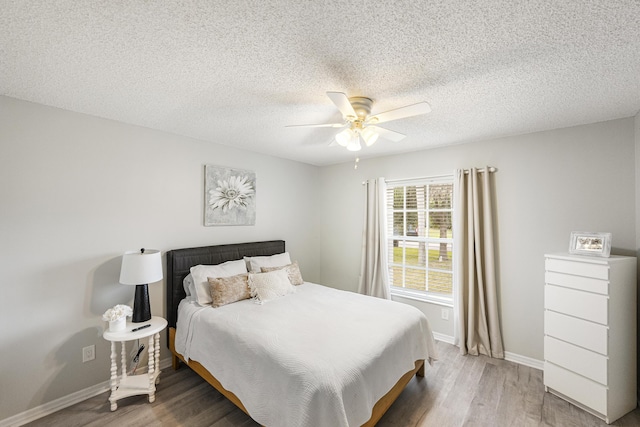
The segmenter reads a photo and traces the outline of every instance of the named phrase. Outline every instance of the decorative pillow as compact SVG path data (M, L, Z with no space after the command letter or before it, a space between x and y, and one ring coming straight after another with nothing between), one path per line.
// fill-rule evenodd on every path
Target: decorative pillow
M246 267L250 273L260 273L262 267L281 267L286 265L291 264L289 253L285 252L286 253L276 254L271 256L243 257L247 265Z
M261 304L265 302L270 301L295 292L296 288L289 281L286 271L282 270L277 270L271 272L255 274L249 273L248 278L248 282L251 292L251 296L255 298L256 302Z
M294 263L281 267L261 267L261 270L263 273L273 271L279 270L281 269L287 272L288 279L292 285L300 285L304 283L304 281L301 275L297 261L292 262Z
M210 287L212 302L212 307L216 308L228 304L251 298L250 290L248 284L248 273L238 275L227 277L213 278L209 277L208 280Z
M201 305L210 305L212 301L208 280L209 277L215 278L228 277L248 272L244 260L236 260L214 265L199 265L191 267L190 271L194 281L196 298L197 302Z
M193 280L193 276L189 273L183 280L183 286L187 297L194 295L195 295L195 285Z

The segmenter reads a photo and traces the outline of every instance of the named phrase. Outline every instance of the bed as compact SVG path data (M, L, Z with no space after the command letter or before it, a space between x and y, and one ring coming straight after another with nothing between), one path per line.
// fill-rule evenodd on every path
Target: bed
M285 253L285 241L277 240L172 250L167 253L167 295L168 345L172 353L174 370L183 362L258 423L269 426L339 426L358 425L373 426L384 414L414 375L424 376L425 361L435 360L435 346L428 322L420 311L407 305L338 290L307 282L295 287L297 292L260 305L249 299L215 309L194 304L187 299L183 283L192 266L218 264L247 257L270 256ZM374 333L367 336L360 331L373 328ZM386 320L378 313L388 313ZM405 321L410 325L403 331Z

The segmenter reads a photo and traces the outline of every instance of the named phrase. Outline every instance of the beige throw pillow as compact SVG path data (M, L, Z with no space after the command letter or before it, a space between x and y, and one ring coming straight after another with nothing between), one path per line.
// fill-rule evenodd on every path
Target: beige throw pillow
M295 261L288 265L280 267L261 267L261 270L263 273L277 270L284 270L287 274L288 278L292 285L300 285L304 283L304 281L301 275L297 261Z
M215 265L199 265L189 268L194 281L194 286L198 303L203 306L212 304L211 295L208 282L209 277L215 278L228 277L248 272L244 260L237 260Z
M248 285L248 273L228 277L214 278L209 277L208 280L210 287L212 302L211 306L215 308L246 299L251 297L250 289Z

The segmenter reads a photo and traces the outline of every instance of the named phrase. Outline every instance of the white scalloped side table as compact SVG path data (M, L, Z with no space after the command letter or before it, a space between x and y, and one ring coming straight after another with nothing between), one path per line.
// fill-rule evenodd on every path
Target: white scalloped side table
M127 322L125 331L117 332L104 331L103 338L111 342L111 394L109 398L111 405L111 411L115 411L117 407L117 400L134 395L147 394L150 403L154 402L155 398L156 384L159 380L160 371L159 367L160 349L159 342L160 332L166 328L168 322L162 317L153 316L149 321L138 323ZM148 350L148 370L146 374L127 375L125 342L134 340L141 339L149 337ZM121 376L118 375L116 343L121 342ZM135 331L131 330L148 324L151 326Z

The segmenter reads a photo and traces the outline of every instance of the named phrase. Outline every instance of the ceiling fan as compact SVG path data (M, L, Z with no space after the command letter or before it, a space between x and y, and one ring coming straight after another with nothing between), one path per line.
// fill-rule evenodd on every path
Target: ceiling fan
M351 151L360 151L362 139L367 147L372 145L381 137L396 142L404 139L407 135L377 126L377 124L428 113L432 110L427 102L422 102L402 107L377 114L371 115L373 100L366 97L349 97L341 92L327 92L327 95L343 115L344 122L340 123L297 125L291 125L286 127L322 127L345 128L335 135L335 142Z

